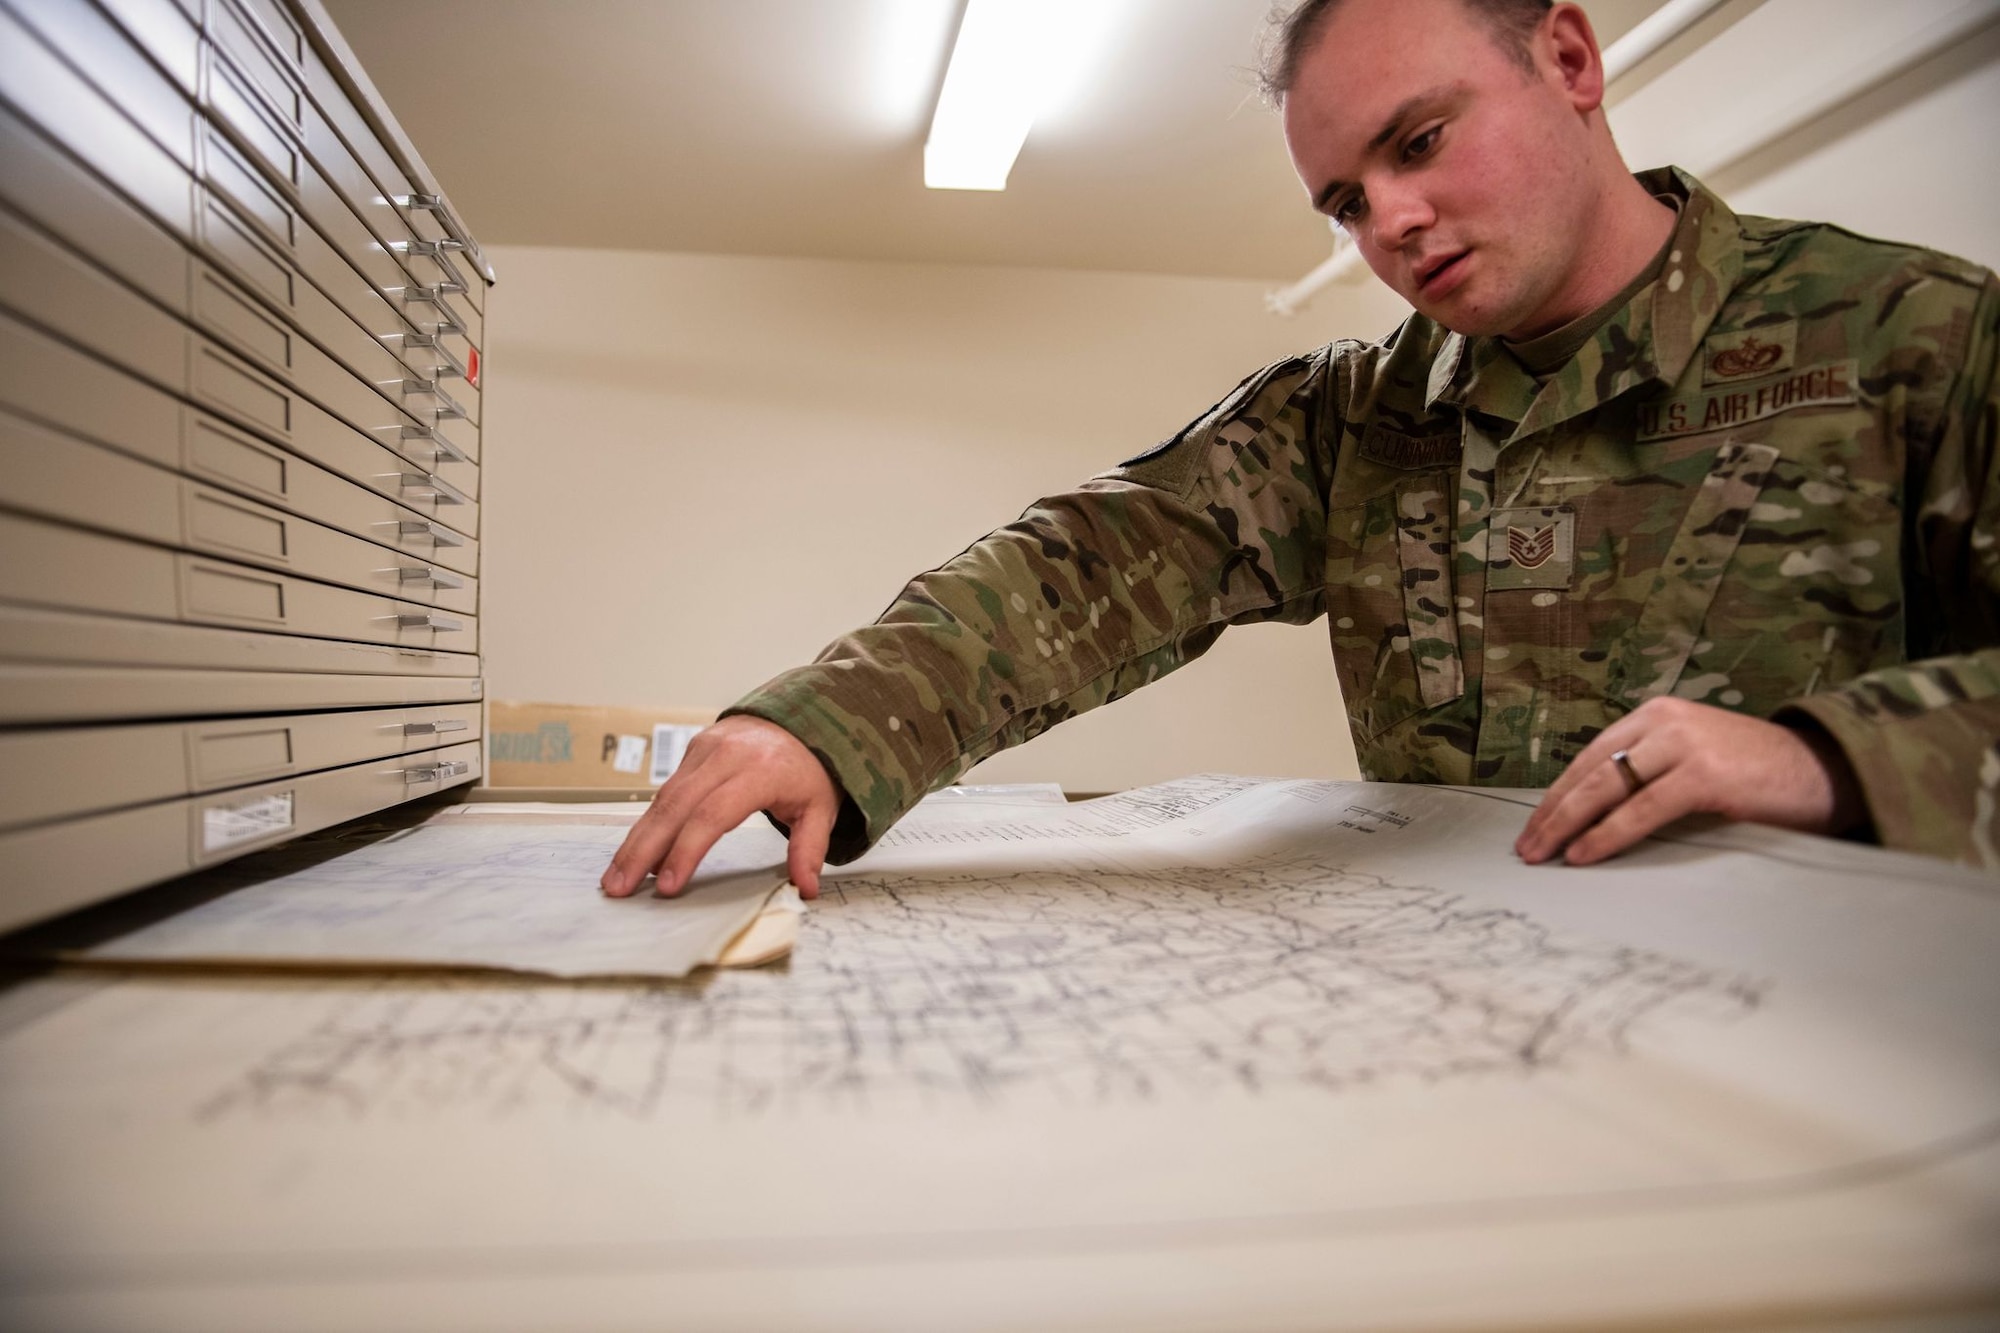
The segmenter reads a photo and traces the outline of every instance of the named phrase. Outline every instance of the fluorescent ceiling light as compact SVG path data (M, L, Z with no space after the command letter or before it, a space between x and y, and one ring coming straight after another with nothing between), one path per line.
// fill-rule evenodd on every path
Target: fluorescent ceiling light
M924 153L925 185L935 189L1002 190L1038 112L1074 71L1080 47L1087 45L1084 31L1104 7L1101 0L968 0Z
M869 127L886 140L902 143L921 130L936 95L960 14L960 0L867 0L863 9L870 34L868 78L860 91L865 101Z

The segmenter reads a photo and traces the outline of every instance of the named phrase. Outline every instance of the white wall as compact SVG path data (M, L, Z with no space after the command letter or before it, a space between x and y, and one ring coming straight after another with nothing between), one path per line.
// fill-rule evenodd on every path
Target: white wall
M1178 429L1262 363L1327 339L1326 318L1282 321L1262 313L1260 283L1116 274L520 248L498 250L487 350L483 619L489 698L716 708L881 611L911 574L941 562L1039 497L1117 463ZM1239 628L1193 668L981 767L978 780L1059 780L1072 790L1106 790L1206 769L1293 775L1351 775L1355 768L1321 627ZM1387 293L1366 289L1346 300L1357 332L1382 333L1401 316Z

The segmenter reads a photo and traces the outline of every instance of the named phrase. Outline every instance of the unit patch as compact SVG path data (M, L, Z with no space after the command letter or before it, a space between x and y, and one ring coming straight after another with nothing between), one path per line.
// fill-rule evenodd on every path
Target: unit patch
M1428 469L1457 463L1461 454L1461 434L1456 425L1445 431L1414 434L1399 431L1378 422L1370 426L1364 435L1359 451L1364 459L1398 469Z
M1787 320L1779 323L1737 333L1710 337L1701 346L1704 386L1758 378L1790 371L1794 365L1797 335L1797 321Z
M1575 542L1575 514L1568 506L1494 509L1491 518L1487 587L1491 590L1526 589L1568 589L1572 582Z
M1642 404L1639 408L1638 443L1732 428L1801 408L1857 403L1858 362L1850 360L1665 401Z

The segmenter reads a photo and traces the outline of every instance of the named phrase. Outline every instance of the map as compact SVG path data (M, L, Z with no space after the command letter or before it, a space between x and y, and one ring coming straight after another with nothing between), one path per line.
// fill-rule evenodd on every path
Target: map
M1139 874L1079 870L831 879L788 966L633 989L381 983L345 997L319 1022L206 1102L203 1117L515 1110L577 1106L642 1119L693 1101L730 1114L873 1110L890 1103L1013 1108L1258 1092L1281 1083L1337 1093L1359 1084L1507 1076L1617 1056L1647 1023L1731 1023L1755 1010L1763 990L1758 982L1651 952L1561 935L1519 912L1471 904L1457 894L1300 858Z
M1080 803L955 795L912 814L862 859L828 872L787 960L754 969L560 979L509 972L310 971L265 946L278 922L294 956L432 955L451 940L500 966L572 967L613 950L649 955L702 899L606 902L594 887L617 812L468 812L446 842L385 841L323 882L285 877L186 915L154 956L36 978L0 995L0 1327L158 1330L547 1327L606 1333L659 1323L716 1329L1185 1327L1189 1328L1726 1326L1738 1311L1763 1328L1804 1299L1813 1314L1989 1292L2000 1225L2000 899L1987 876L1884 851L1747 827L1690 830L1598 867L1526 866L1510 853L1532 794L1209 776ZM222 953L265 966L195 967Z

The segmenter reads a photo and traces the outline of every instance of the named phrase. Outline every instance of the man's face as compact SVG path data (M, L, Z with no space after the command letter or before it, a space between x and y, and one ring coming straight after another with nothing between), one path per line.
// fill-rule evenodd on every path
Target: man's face
M1342 224L1376 274L1420 312L1461 333L1532 337L1584 312L1566 308L1591 203L1586 122L1542 40L1533 73L1492 28L1457 0L1343 0L1326 21L1284 102L1284 128L1294 165L1318 209Z

